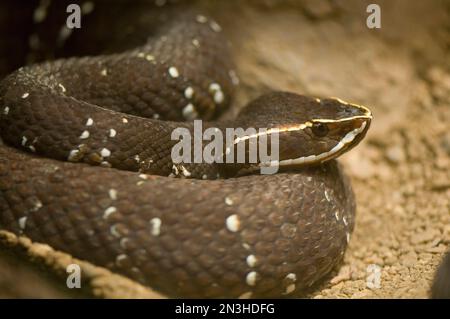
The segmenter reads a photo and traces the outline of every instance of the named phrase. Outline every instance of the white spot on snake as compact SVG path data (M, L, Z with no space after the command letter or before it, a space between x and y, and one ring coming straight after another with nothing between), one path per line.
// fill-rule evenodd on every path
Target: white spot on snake
M221 90L221 88L219 84L217 83L211 83L209 86L209 92L212 93L216 91Z
M113 235L115 237L120 238L121 236L121 234L117 231L117 227L118 226L114 225L110 227L110 231L111 235Z
M31 208L32 213L33 212L37 212L40 209L42 208L42 203L39 199L35 199L37 200L34 203L33 208Z
M230 70L228 73L233 85L238 86L240 82L239 78L234 70Z
M144 184L144 181L139 181L135 184L138 186L142 186L140 185Z
M345 226L348 226L348 222L347 221L346 216L342 216L344 217L342 219Z
M76 161L77 158L80 151L78 150L71 150L68 157L68 161Z
M350 241L350 234L348 231L346 234L346 240L348 244Z
M113 200L117 200L117 190L113 189L110 189L108 193L110 198Z
M168 71L171 77L175 78L179 77L179 73L177 68L173 66L171 67L170 67Z
M208 179L208 177L205 173L203 176L202 174L202 179L204 180Z
M128 121L126 118L122 118L122 122L125 124L129 122Z
M134 158L137 163L141 162L140 161L140 159L139 155L135 155Z
M123 237L122 239L121 237L119 244L123 249L127 249L127 242L129 242L129 239L127 237Z
M242 294L237 298L239 299L250 299L252 295L252 292L248 291L250 292L246 292Z
M194 90L193 88L189 86L190 87L187 87L184 91L184 95L187 99L191 99L192 98L194 94Z
M27 98L29 95L29 93L24 93L22 96L23 99Z
M110 207L109 207L104 211L103 218L106 219L113 214L117 212L117 211L116 207L112 206Z
M228 197L225 197L225 201L226 205L230 206L233 205L233 201L230 197L226 196Z
M242 246L244 249L249 250L250 250L250 245L246 243L243 243Z
M58 85L61 89L61 90L64 94L66 92L66 88L60 83Z
M205 16L201 15L197 15L196 17L196 21L200 23L206 23L208 20Z
M143 58L145 57L145 54L143 52L139 52L137 55L138 57Z
M330 197L327 190L325 190L324 193L325 197L328 202L330 202Z
M147 61L151 61L150 62L155 60L155 57L152 55L149 54L145 56L145 58Z
M8 108L10 107L5 107L3 113L5 114L3 115L8 115L10 109Z
M294 284L291 284L286 287L285 294L289 294L295 291L296 287L297 286L293 283Z
M185 167L181 165L181 169L184 176L187 177L191 176L191 174Z
M216 32L221 32L222 30L221 26L216 22L215 21L211 21L210 24L211 29Z
M187 119L190 120L194 119L198 117L198 114L196 110L195 109L194 105L191 103L190 103L184 107L182 111L183 116Z
M85 139L89 138L90 134L89 131L85 130L86 131L83 131L81 135L78 137L81 139Z
M224 99L224 95L222 91L221 86L217 83L211 83L209 86L209 91L212 95L213 94L214 101L217 105L218 104L222 103Z
M128 258L127 255L123 254L121 254L117 256L116 259L116 265L120 267L122 265L120 265L122 261L127 259Z
M200 43L198 39L193 39L192 42L193 45L198 48L200 45Z
M224 95L222 91L218 91L214 93L214 100L216 104L221 104L224 100Z
M109 132L109 137L113 138L114 137L115 137L117 133L115 129L110 129Z
M240 222L239 217L235 214L233 214L226 218L226 226L229 231L233 232L237 232L240 228Z
M246 277L246 282L249 286L253 286L257 283L256 282L258 276L257 272L253 271L251 272L249 272Z
M286 279L291 280L294 282L296 282L297 278L296 274L294 273L288 273L290 274L286 275Z
M160 229L162 222L160 218L154 218L150 220L151 228L151 234L154 236L159 236L160 234Z
M102 68L101 75L103 76L107 76L107 70L105 67L103 70Z
M104 157L109 157L111 155L111 151L106 148L103 148L101 151L101 156Z
M159 119L160 117L160 115L156 113L154 114L153 115L154 120L155 119Z
M257 262L257 257L256 259L255 255L249 255L248 257L247 255L246 262L249 267L255 267Z
M26 225L27 218L26 216L24 217L19 218L18 222L19 224L20 229L23 230L25 229Z
M146 174L139 174L139 178L146 180L148 179L148 175Z
M22 136L22 140L21 145L24 146L26 145L27 139L25 136Z
M285 280L288 281L289 284L286 286L286 290L285 290L284 294L289 294L295 291L296 287L295 283L297 279L297 277L295 273L288 273L290 274L286 275Z
M339 220L339 211L335 211L335 217L338 222Z
M30 145L29 148L32 152L36 152L36 150L34 146L32 145Z
M92 126L94 122L92 118L88 118L85 125L88 126Z
M107 161L102 161L100 164L101 167L111 168L112 167L111 163L110 163Z

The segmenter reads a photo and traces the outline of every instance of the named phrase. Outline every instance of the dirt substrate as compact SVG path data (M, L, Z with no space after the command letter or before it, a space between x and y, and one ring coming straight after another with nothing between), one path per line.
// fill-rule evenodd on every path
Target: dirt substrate
M236 104L240 105L264 92L275 89L288 90L316 96L334 96L371 107L375 120L365 141L341 160L352 179L358 205L356 225L343 266L308 297L320 298L427 298L434 272L450 242L450 1L377 1L382 10L382 29L372 31L366 27L366 7L370 1L253 1L201 1L198 5L219 21L232 43L241 82ZM65 289L65 266L74 262L71 256L55 252L45 245L33 245L29 241L1 232L0 277L0 297L69 297L86 296L109 297L159 297L156 293L129 280L87 263L82 263L84 290L75 292ZM380 271L380 288L368 287L367 281L374 269Z

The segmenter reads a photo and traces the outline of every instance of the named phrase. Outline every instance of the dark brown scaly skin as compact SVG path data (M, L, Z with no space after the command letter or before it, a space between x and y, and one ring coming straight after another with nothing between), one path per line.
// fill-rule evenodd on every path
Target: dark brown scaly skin
M176 179L165 177L174 171L169 151L176 142L169 139L173 129L182 126L192 130L192 122L174 122L182 119L181 110L191 102L204 119L212 118L229 104L233 90L229 72L232 66L224 39L208 23L197 22L195 16L186 15L161 27L161 33L141 47L118 54L96 57L67 59L22 68L4 79L0 85L0 135L7 145L0 143L0 227L31 238L95 263L112 269L153 287L170 296L185 297L268 297L297 296L326 275L342 258L354 225L355 204L350 184L334 160L317 167L298 169L273 175L254 175L218 180ZM194 178L206 175L210 179L229 173L220 166L199 164L186 166ZM263 100L312 102L307 98L283 93L272 93L249 108L266 108ZM255 114L252 124L269 126L284 118L275 109L273 114ZM214 92L209 90L211 83L219 84L224 97L223 101L214 101ZM231 125L247 127L253 116L244 115ZM232 123L208 122L206 126L226 127ZM230 216L236 216L234 230L227 226ZM195 93L189 99L185 94L186 87L192 87ZM168 70L173 67L177 68L178 78ZM171 121L153 120L154 114ZM199 39L200 46L194 45L192 39ZM89 137L81 138L87 129ZM63 162L67 160L91 164Z
M350 186L334 161L316 169L307 169L298 172L210 181L183 179L170 179L154 175L143 181L136 173L69 163L34 157L5 146L0 149L0 223L2 227L19 234L23 233L35 241L47 243L53 247L124 274L171 296L194 297L236 297L252 290L254 297L281 297L292 282L286 275L296 273L296 295L328 273L341 259L347 244L346 234L352 231L354 222L354 201ZM225 226L226 217L235 214L240 218L239 232L230 232ZM152 236L150 221L154 218L162 220L160 236ZM250 287L246 282L246 276L253 271L258 272L256 284ZM249 267L246 260L250 254L258 258L255 267ZM104 211L110 207L116 207L118 211L105 220ZM26 229L22 231L17 220L27 215ZM108 194L111 189L117 190L117 199L113 200ZM326 190L333 199L328 202L323 195ZM226 205L225 198L232 199L232 205ZM340 214L339 222L335 217L335 211Z

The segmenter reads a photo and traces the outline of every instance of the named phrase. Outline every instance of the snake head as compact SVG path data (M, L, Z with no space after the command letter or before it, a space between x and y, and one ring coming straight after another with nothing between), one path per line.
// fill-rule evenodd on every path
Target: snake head
M280 166L295 165L305 165L318 164L337 157L356 146L365 136L371 124L372 116L369 109L360 105L348 103L337 98L316 99L305 97L298 107L294 114L301 112L302 123L280 127L279 144Z
M278 133L279 161L261 162L259 166L276 165L282 166L301 165L299 166L318 164L337 157L354 147L363 139L367 132L371 123L372 115L369 109L363 106L346 102L337 98L319 99L286 92L274 92L263 96L249 104L242 112L244 118L253 114L253 120L269 128L268 133ZM255 113L260 115L255 119Z

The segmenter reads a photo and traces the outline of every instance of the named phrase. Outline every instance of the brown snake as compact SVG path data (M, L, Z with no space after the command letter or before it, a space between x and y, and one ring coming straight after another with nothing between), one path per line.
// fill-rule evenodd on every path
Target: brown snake
M372 116L367 108L335 99L320 99L282 92L268 93L248 104L233 121L213 121L230 104L236 81L232 62L220 26L206 16L187 13L160 25L143 45L117 53L92 57L69 58L23 67L5 78L0 84L0 135L4 143L0 144L0 227L119 272L170 296L185 297L269 297L298 296L326 275L341 261L354 226L355 204L350 183L334 159L360 142L369 128ZM264 163L219 164L195 163L173 164L170 152L177 141L171 139L172 130L181 127L193 132L193 118L204 118L203 128L266 128L279 133L280 172L273 175L262 175L254 171Z

